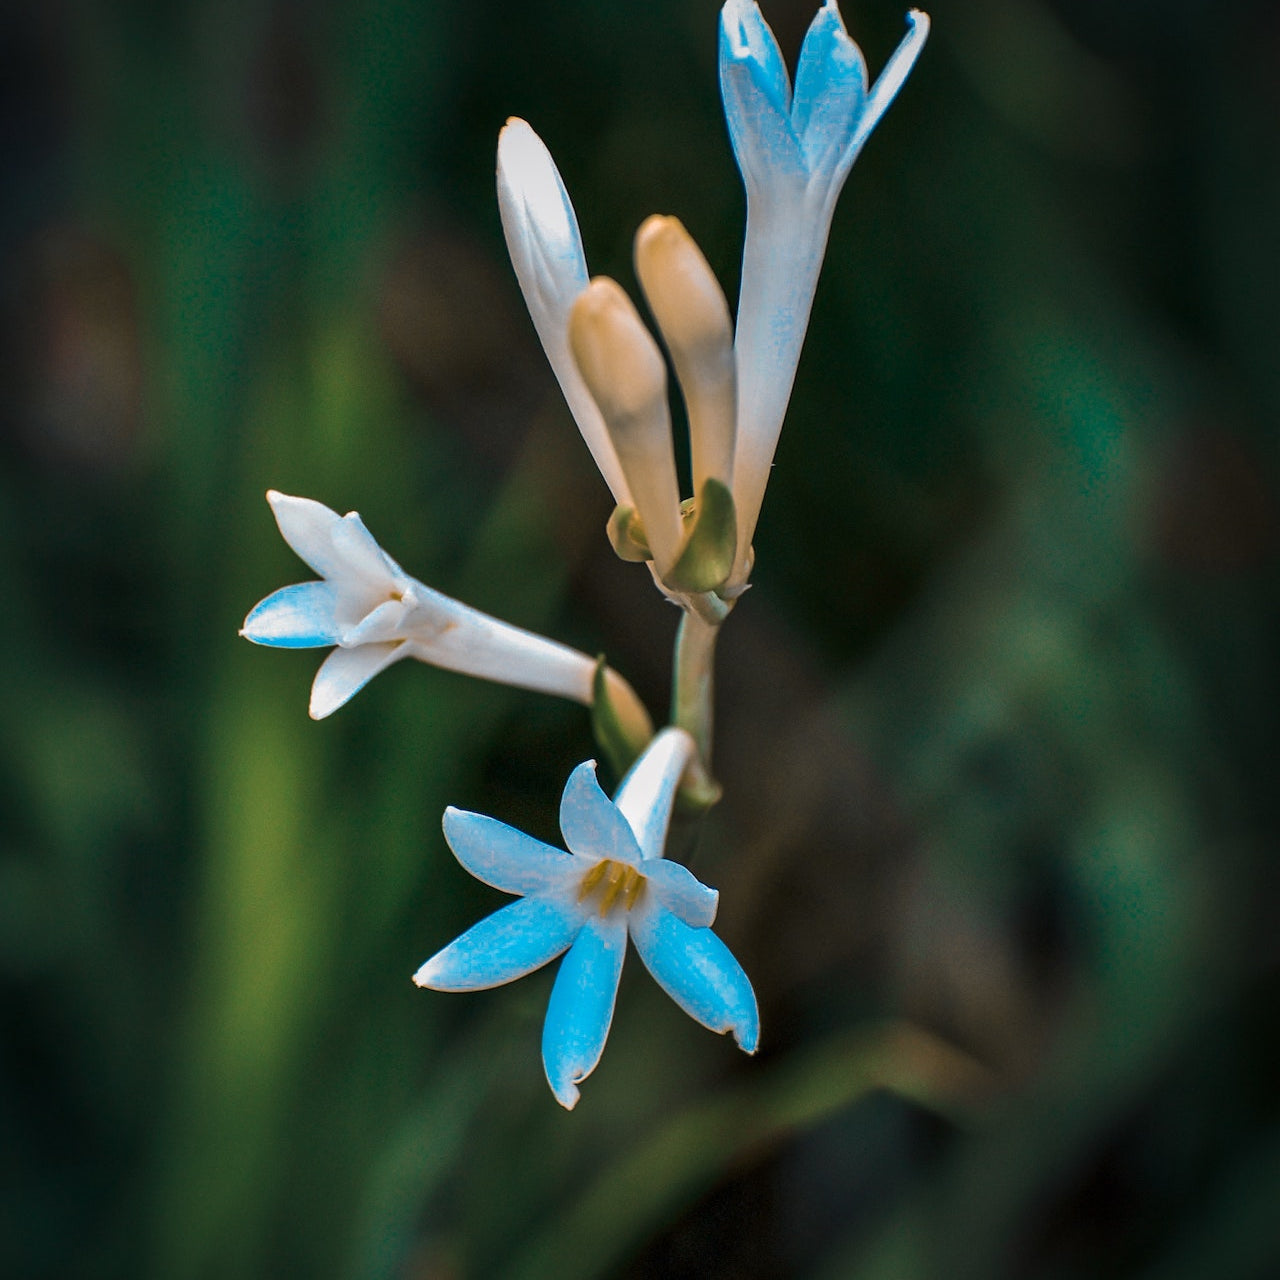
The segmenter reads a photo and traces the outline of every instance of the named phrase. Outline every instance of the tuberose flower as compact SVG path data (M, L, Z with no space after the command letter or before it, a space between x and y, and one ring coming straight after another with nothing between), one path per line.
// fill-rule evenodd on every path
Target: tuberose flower
M280 648L333 647L315 676L310 699L310 715L318 720L338 709L384 668L406 656L457 672L556 695L591 705L598 662L585 654L482 613L411 578L383 551L355 512L342 516L315 500L268 491L267 497L284 540L321 579L283 587L259 603L247 616L240 634L256 643ZM605 678L613 707L647 739L648 716L627 683L606 667Z
M813 20L802 45L793 93L778 44L754 0L726 0L720 15L720 83L730 137L747 193L747 223L735 337L739 407L732 488L737 509L738 553L730 584L745 583L750 547L803 343L835 203L856 157L914 66L930 29L928 16L913 9L908 15L909 31L869 91L864 56L845 28L835 0L827 0Z
M563 794L559 818L568 853L481 814L448 808L443 823L446 839L462 866L483 882L521 898L485 918L422 965L413 978L419 986L446 991L478 990L504 984L530 973L567 951L556 977L544 1025L542 1049L546 1077L557 1100L571 1110L579 1098L578 1084L598 1065L609 1032L628 934L654 980L694 1019L715 1032L732 1032L740 1048L751 1054L758 1045L760 1019L749 979L723 942L711 930L719 897L683 866L662 857L671 810L681 775L696 753L692 739L681 729L666 729L652 740L610 801L597 783L594 762L583 763L571 774Z

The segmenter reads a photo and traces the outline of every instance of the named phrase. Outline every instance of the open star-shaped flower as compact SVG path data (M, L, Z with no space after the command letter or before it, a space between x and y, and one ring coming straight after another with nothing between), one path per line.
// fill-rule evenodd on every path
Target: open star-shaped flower
M521 899L486 917L422 965L413 979L419 986L446 991L478 990L514 981L567 952L557 974L544 1025L542 1048L546 1076L557 1101L571 1110L579 1098L578 1084L598 1065L609 1032L628 935L654 980L694 1019L719 1034L731 1031L742 1050L755 1052L759 1035L758 1009L749 978L722 941L711 930L719 896L681 865L662 857L670 815L678 783L696 748L683 730L669 728L658 735L641 755L610 802L596 780L594 761L575 768L562 795L560 821L568 853L485 816L449 808L444 817L444 834L458 861L475 877Z

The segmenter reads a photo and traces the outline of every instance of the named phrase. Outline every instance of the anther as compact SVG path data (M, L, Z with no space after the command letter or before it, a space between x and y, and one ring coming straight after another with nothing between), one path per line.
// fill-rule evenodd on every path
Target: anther
M645 884L645 877L635 868L626 863L611 859L603 859L592 867L582 878L577 897L579 903L586 901L597 888L601 890L599 913L602 918L607 917L619 902L629 911L638 900Z

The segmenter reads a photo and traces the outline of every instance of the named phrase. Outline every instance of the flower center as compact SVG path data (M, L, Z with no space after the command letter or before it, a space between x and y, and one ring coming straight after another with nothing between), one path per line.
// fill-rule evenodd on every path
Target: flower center
M611 859L602 859L583 876L577 898L580 904L598 892L600 898L599 913L602 918L607 916L619 902L629 911L638 900L645 887L645 877L632 865Z

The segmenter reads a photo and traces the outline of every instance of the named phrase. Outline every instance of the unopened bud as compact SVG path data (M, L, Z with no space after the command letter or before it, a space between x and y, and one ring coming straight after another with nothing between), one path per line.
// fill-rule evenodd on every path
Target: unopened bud
M726 299L706 259L681 222L674 217L653 215L642 224L635 239L635 268L644 292L672 358L688 410L695 494L700 493L707 478L731 483L736 409L733 333Z
M660 351L625 292L612 279L597 276L574 303L569 319L569 341L577 366L604 419L659 571L667 568L675 561L682 535L664 362Z

